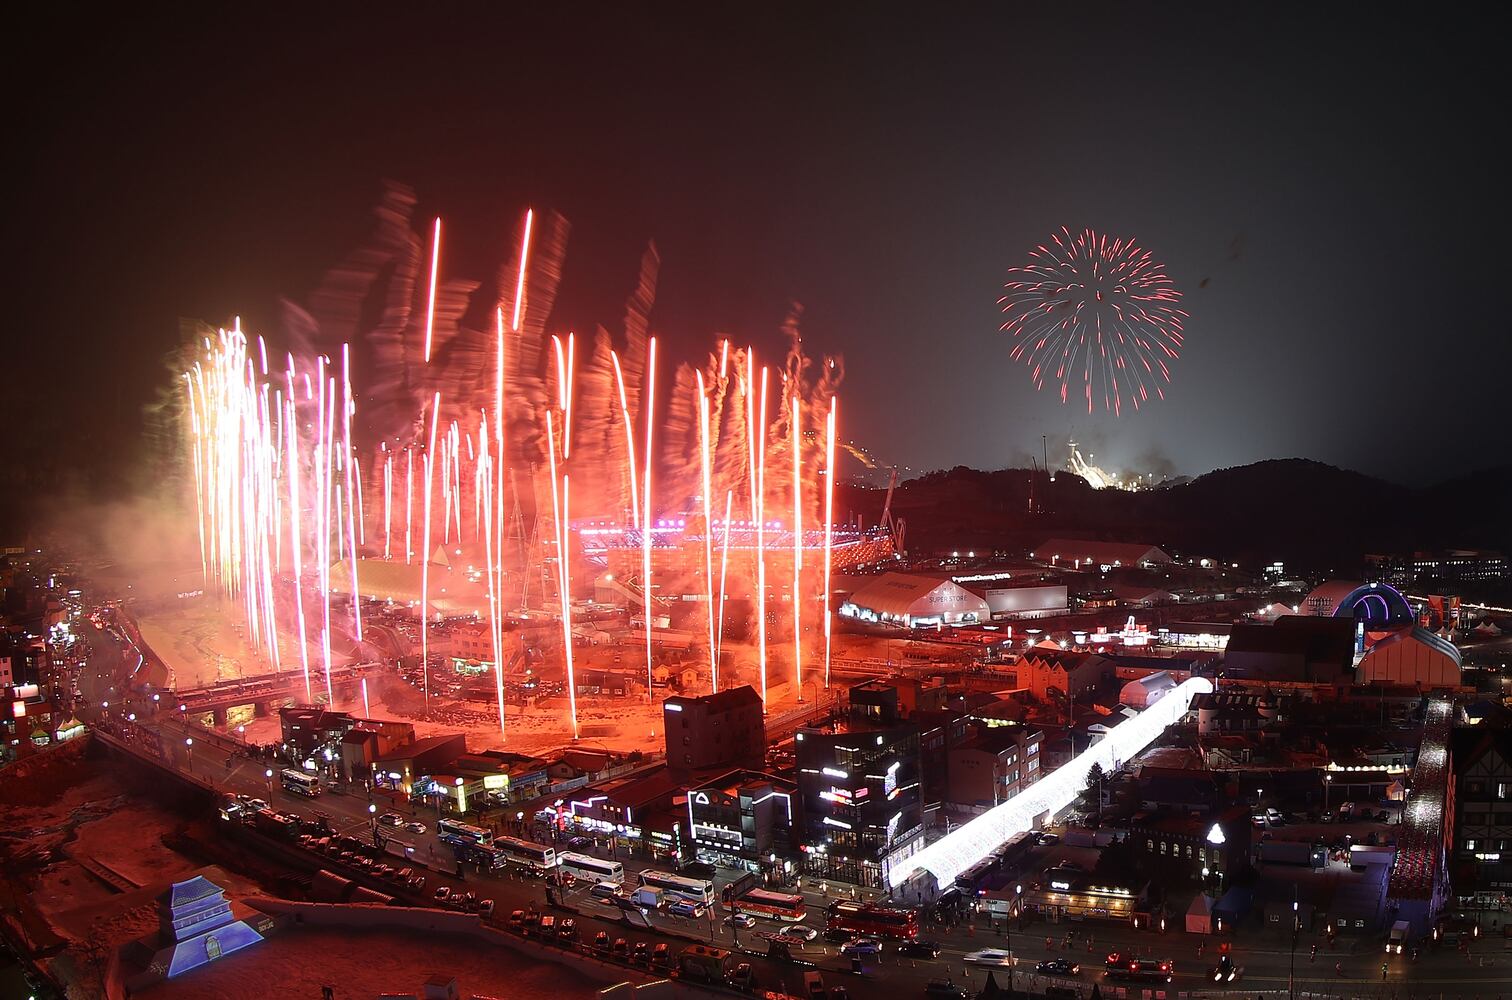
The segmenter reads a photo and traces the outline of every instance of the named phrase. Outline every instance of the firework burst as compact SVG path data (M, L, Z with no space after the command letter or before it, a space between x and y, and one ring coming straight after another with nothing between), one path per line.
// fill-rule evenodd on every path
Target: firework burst
M1051 379L1059 383L1062 403L1067 402L1075 382L1086 400L1088 414L1096 411L1099 398L1104 409L1120 416L1127 400L1137 410L1153 395L1161 399L1171 376L1169 364L1180 356L1187 313L1179 307L1182 295L1159 262L1132 239L1112 238L1089 229L1074 235L1064 228L1030 254L1030 263L1010 269L1004 295L997 300L1005 318L1001 328L1015 340L1011 358L1027 363L1037 389Z

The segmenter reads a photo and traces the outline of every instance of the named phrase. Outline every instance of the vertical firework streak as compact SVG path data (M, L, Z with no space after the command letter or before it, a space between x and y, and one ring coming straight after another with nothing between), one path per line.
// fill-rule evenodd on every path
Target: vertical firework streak
M421 626L423 686L426 703L429 704L429 661L428 657L429 579L433 484L435 467L434 456L441 398L438 390L433 397L429 443L423 461L424 473L423 521L422 525L423 545L422 559Z
M652 702L652 598L651 561L652 525L652 468L656 362L656 337L651 337L648 342L648 359L645 374L645 389L643 400L645 424L644 475L641 494L643 503L641 526L643 611L644 621L648 702Z
M297 458L300 454L297 427L298 422L294 390L294 368L292 355L289 355L287 376L289 391L287 426L288 430L288 454L296 457L290 461L288 478L289 498L290 546L293 574L293 599L296 611L299 647L307 703L313 700L309 675L306 622L305 618L302 564L302 543L300 535L300 526L302 510L299 493L299 471Z
M382 448L384 459L384 561L391 559L392 502L393 486L393 470L392 453L387 448L387 442L382 442Z
M710 407L701 371L696 373L699 410L701 485L700 491L702 500L708 630L708 638L711 661L711 694L718 689L717 678L718 674L717 649L715 634L715 608L713 586L712 545L713 525L711 517L711 487L710 468L711 464Z
M793 626L795 695L798 701L802 701L802 685L801 672L802 662L801 617L802 592L801 583L802 557L802 505L801 451L802 439L800 419L800 404L796 384L791 397L790 427L793 470L792 480L793 514L792 532L793 544L792 609Z
M638 476L632 420L629 412L622 370L617 352L611 350L611 357L617 385L620 408L626 437L628 477L631 494L630 502L632 523L636 530L640 529L640 515L637 480Z
M564 648L564 661L567 678L570 717L574 740L579 735L575 698L575 681L573 666L568 559L567 553L569 506L569 482L567 474L562 474L559 491L556 438L552 411L547 410L547 445L553 512L553 527L557 549L558 583Z
M723 535L719 595L718 617L713 661L714 665L714 689L718 691L718 665L722 652L722 638L729 557L730 535L734 493L731 489L728 493L723 524Z
M347 536L351 570L351 599L354 633L358 644L362 641L361 601L358 574L358 539L355 527L357 503L353 495L354 479L360 482L360 476L354 476L355 455L351 443L351 422L354 406L351 388L349 346L342 344L343 412L343 462L347 500Z
M827 690L830 685L831 641L832 624L831 609L831 591L833 515L833 502L835 471L835 448L838 399L831 397L826 423L825 510L824 521L824 593L823 597L825 685Z
M757 471L753 496L756 525L757 611L758 631L758 662L761 678L762 701L765 706L767 691L767 595L765 549L765 491L768 371L764 365L761 374L761 383L755 441L753 445L757 459Z
M414 456L413 448L406 448L406 489L405 512L406 516L405 535L405 561L407 566L411 563L413 551L412 542L413 484L414 464L413 460Z
M426 316L424 344L424 361L427 365L431 360L439 265L439 260L441 237L441 219L437 217L434 224L434 232L432 244L432 256Z

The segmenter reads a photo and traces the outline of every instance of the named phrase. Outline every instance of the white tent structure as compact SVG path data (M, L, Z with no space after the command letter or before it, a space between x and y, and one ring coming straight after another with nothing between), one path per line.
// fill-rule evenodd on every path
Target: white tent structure
M1185 914L1185 928L1188 933L1207 934L1212 932L1213 915L1212 910L1212 899L1204 893L1199 893L1195 898Z
M902 886L920 869L930 872L942 888L951 884L958 874L979 861L1016 834L1032 829L1040 818L1066 808L1084 789L1090 768L1096 762L1106 774L1140 753L1187 713L1192 697L1213 691L1212 682L1199 676L1187 679L1138 716L1112 728L1106 737L1017 795L897 863L888 865L886 876L891 887Z
M909 627L924 627L989 621L992 613L984 598L947 579L888 572L874 578L857 588L840 607L840 615L865 621L897 623Z

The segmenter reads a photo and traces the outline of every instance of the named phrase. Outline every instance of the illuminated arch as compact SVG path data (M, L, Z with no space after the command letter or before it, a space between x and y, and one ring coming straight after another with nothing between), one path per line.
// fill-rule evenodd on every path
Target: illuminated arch
M1376 631L1414 624L1417 617L1403 595L1393 587L1383 583L1369 583L1356 588L1338 602L1332 613L1333 617L1350 618L1363 623L1368 631Z
M1206 678L1192 676L1141 713L1110 730L1108 736L1012 798L962 826L888 870L890 886L899 887L921 869L929 871L943 889L949 886L958 874L979 861L1016 834L1031 829L1035 816L1058 812L1070 804L1085 787L1088 773L1095 762L1107 773L1137 755L1186 714L1193 695L1212 692L1213 684Z

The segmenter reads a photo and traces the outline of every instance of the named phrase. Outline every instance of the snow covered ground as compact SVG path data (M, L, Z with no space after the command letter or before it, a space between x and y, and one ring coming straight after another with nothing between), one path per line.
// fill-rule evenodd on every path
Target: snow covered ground
M598 985L563 966L533 960L512 950L431 936L416 938L396 932L289 928L255 946L153 988L150 995L155 1000L226 1000L255 997L270 1000L310 1000L321 997L321 986L333 985L337 1000L370 1000L384 993L420 994L424 982L435 972L456 977L460 995L519 1000L586 1000L597 995Z

